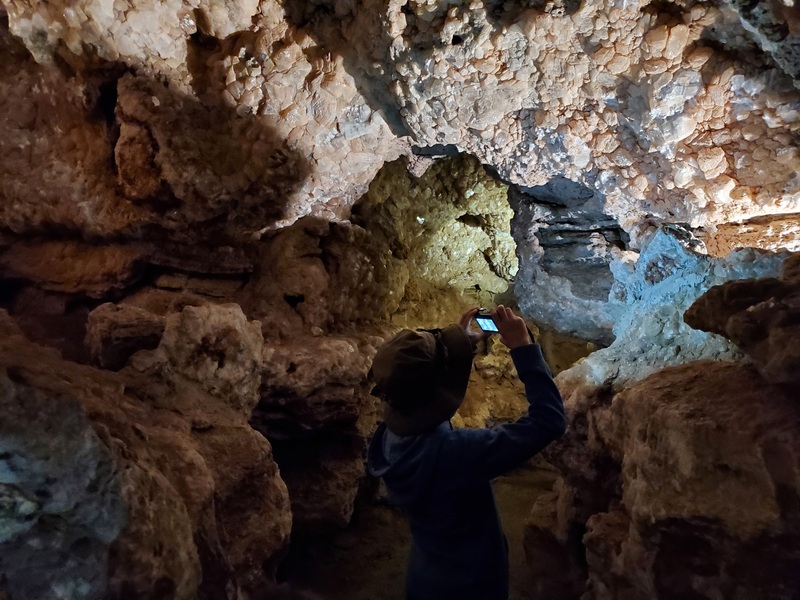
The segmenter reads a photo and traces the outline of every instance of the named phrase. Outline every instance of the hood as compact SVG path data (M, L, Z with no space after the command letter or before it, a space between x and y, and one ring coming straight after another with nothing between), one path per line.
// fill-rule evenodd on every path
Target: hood
M430 488L429 484L440 448L437 432L451 430L450 422L444 421L430 434L415 436L400 436L389 431L384 423L380 424L369 444L367 463L369 475L384 478L392 502L402 506L407 506L416 502Z

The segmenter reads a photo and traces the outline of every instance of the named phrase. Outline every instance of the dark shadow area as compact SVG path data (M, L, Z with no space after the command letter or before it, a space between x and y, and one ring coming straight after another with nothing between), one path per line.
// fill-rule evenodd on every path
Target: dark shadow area
M0 309L6 309L28 339L40 345L56 348L65 359L88 365L90 357L88 350L84 343L88 314L102 302L86 297L74 296L41 290L20 280L2 279L0 283L4 289L3 298L0 302Z
M373 110L381 110L391 131L399 137L410 135L394 97L389 88L390 78L383 73L381 68L372 72L358 53L358 45L369 39L370 45L378 46L380 58L374 55L369 64L381 63L388 66L391 62L389 56L391 41L383 26L384 22L378 14L371 15L368 25L362 19L359 23L357 38L350 38L343 31L355 21L355 15L348 13L342 16L335 14L333 3L319 2L308 2L304 0L286 0L285 7L287 18L292 25L307 32L323 47L342 56L346 70L354 79L358 89Z
M0 171L0 290L0 307L9 310L32 341L58 348L70 361L87 362L89 358L84 342L87 314L102 302L119 300L171 273L244 283L252 270L252 233L269 226L285 216L288 203L310 174L309 161L256 116L239 113L225 104L206 79L205 61L218 46L218 41L199 32L189 40L189 65L196 96L180 92L153 77L134 75L128 66L103 60L85 48L86 56L76 56L63 46L57 51L54 68L37 65L25 47L9 33L7 16L0 16L0 78L6 81L30 81L30 96L9 94L0 103L6 117L0 120L0 137L26 140L41 153L21 162L19 150L0 142L0 155L8 166ZM86 207L77 207L69 200L79 192L59 190L45 177L37 200L33 191L35 177L21 172L19 167L36 169L38 163L50 164L55 157L72 170L60 176L81 189ZM118 258L130 246L142 247L142 256ZM62 141L68 137L81 140L78 145ZM28 189L20 174L28 175ZM91 212L91 220L80 216Z

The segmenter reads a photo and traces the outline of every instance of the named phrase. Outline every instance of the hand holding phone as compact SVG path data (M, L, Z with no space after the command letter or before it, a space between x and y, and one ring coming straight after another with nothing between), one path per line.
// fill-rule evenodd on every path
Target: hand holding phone
M523 319L519 316L514 314L512 309L499 305L492 313L494 323L497 327L498 332L501 334L501 341L510 349L533 343L532 338Z
M475 315L474 319L481 331L489 333L497 333L499 331L490 312L485 309L479 309Z

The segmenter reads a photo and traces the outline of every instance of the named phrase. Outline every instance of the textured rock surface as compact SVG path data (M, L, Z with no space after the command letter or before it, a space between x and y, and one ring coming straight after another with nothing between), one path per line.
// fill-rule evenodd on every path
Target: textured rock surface
M33 282L43 290L102 298L119 292L135 283L141 276L147 249L141 246L113 246L99 247L83 243L53 241L34 244L19 242L10 245L0 257L0 275L5 279L19 279Z
M229 406L243 403L205 393L221 389L216 380L233 380L202 368L192 380L174 372L171 367L191 347L200 366L215 355L190 335L175 344L164 343L148 357L137 355L138 367L112 374L61 360L56 352L31 344L3 317L2 363L3 419L0 423L2 494L2 588L14 598L87 598L116 597L233 598L240 585L257 584L270 572L288 539L291 520L287 491L279 476L267 441L249 427L243 414ZM236 317L224 309L210 310L201 324L190 313L167 320L167 340L175 329L219 340L224 321L235 324ZM257 388L240 392L257 401Z
M12 196L22 210L5 218L19 228L37 228L51 222L82 231L127 230L158 220L177 229L216 214L223 203L236 218L224 231L237 236L310 213L343 217L384 163L407 151L409 140L419 147L453 146L494 167L504 180L527 188L564 176L604 195L604 211L639 245L655 222L683 222L702 228L759 215L798 212L798 93L795 88L797 20L792 9L776 1L761 9L735 1L728 5L631 2L621 6L598 3L398 3L357 2L165 3L156 7L132 0L111 7L95 0L42 5L6 0L9 26L40 64L65 64L74 71L98 73L105 83L69 81L15 51L6 53L6 78L17 93L6 93L5 157L21 144L31 151L6 162L5 178L34 169L13 169L12 165L46 165L52 155L61 159L36 182L55 210L36 208L27 174L13 184ZM67 132L58 136L26 127L39 107L49 106L49 130ZM122 77L116 98L115 65L124 65L142 75ZM287 183L279 194L262 182L273 174ZM112 157L119 163L116 175L102 166ZM107 106L93 122L88 118L95 106ZM253 202L259 193L274 199L263 203ZM35 102L22 101L34 89ZM208 185L194 187L192 176Z
M144 349L152 349L158 346L165 327L164 318L132 306L104 303L88 314L86 344L89 348L94 363L100 367L113 370L121 369L135 352Z
M753 359L763 377L772 383L788 383L800 381L800 255L793 255L784 261L780 278L738 281L715 286L698 299L685 313L684 319L691 326L725 336L742 349Z
M535 511L529 539L559 541L561 551L554 556L569 556L581 582L589 574L582 599L733 598L791 598L798 585L797 520L800 419L796 393L766 383L752 367L739 364L702 361L660 371L615 396L609 389L582 388L568 398L571 426L569 435L550 453L563 476L555 517ZM585 546L570 544L569 531L579 531ZM577 598L579 593L562 596Z
M751 246L774 247L794 244L792 213L798 213L798 91L790 85L791 66L764 39L769 31L791 48L796 21L777 3L763 10L732 3L739 14L725 5L627 3L622 7L600 4L485 2L449 6L423 2L385 6L374 2L248 3L241 5L204 3L147 5L132 1L110 7L92 0L34 6L8 0L8 25L29 51L3 31L2 80L7 87L0 150L5 197L0 224L19 233L56 231L93 237L170 238L202 244L247 240L308 214L342 219L382 166L413 145L419 153L468 151L526 194L519 199L517 238L524 266L517 291L521 308L550 327L609 344L614 316L604 297L616 277L609 266L618 259L617 247L641 247L660 223L684 223L706 238L735 221L780 214L788 225L777 233L753 236ZM487 233L498 254L487 259L493 274L473 263L463 277L495 288L517 268L504 258L508 242L491 234L504 228L472 220L451 226L445 231L467 237L485 250ZM428 158L416 155L409 168L423 177ZM416 200L414 185L392 189ZM438 267L429 278L459 278ZM585 197L561 188L570 180ZM391 169L378 179L400 179ZM468 208L486 194L460 203ZM121 76L123 64L136 71Z
M514 240L510 233L511 210L506 199L507 187L491 177L475 159L463 155L435 162L419 178L409 174L401 161L387 165L371 185L369 191L354 208L353 221L362 226L372 235L379 256L386 255L402 261L408 278L397 312L392 315L392 321L400 326L457 319L467 297L477 305L489 305L496 295L506 292L518 269Z
M353 514L355 498L364 475L363 463L366 439L371 432L377 416L377 400L369 394L367 375L378 338L362 339L343 337L299 337L287 343L264 346L260 401L250 421L253 425L273 442L283 478L288 486L292 503L295 531L303 533L319 533L345 527Z
M513 188L509 191L509 200L514 210L512 230L519 249L520 271L515 281L515 294L524 313L539 322L569 333L608 344L612 341L613 318L608 306L609 295L615 279L609 264L627 247L627 237L614 220L604 213L603 199L597 192L563 178L557 178L542 186L521 190Z
M563 390L587 381L599 385L612 381L617 388L642 378L663 367L685 363L699 359L730 359L736 356L735 347L723 339L694 330L683 322L683 313L698 297L712 286L726 281L757 276L775 276L788 253L746 249L737 250L724 258L716 258L697 252L694 240L680 228L666 227L658 232L638 256L623 252L610 264L615 280L606 310L613 324L614 344L594 353L584 361L558 376Z
M599 191L606 195L606 209L635 240L655 221L682 221L698 227L745 217L752 210L765 213L797 212L796 178L787 186L796 171L797 90L748 36L735 13L705 3L657 5L635 1L622 6L599 3L558 3L474 2L457 5L423 2L385 6L371 2L338 4L332 20L327 2L298 5L292 16L360 68L360 75L378 89L391 72L391 92L373 100L390 111L398 107L395 118L420 146L451 144L494 166L505 180L524 186L542 185L561 175ZM379 62L381 68L361 62L366 55ZM714 52L720 46L732 52Z
M56 0L46 3L4 0L0 12L0 299L31 337L87 362L86 321L97 361L123 368L118 375L72 366L38 347L7 380L44 390L50 405L76 399L55 426L64 440L46 448L71 448L76 430L113 471L129 518L72 547L75 516L67 510L61 539L49 528L52 565L83 557L90 590L129 590L139 597L228 597L239 583L258 583L263 562L271 571L289 532L289 504L266 441L248 426L248 420L272 438L297 522L308 528L340 527L349 520L360 479L364 439L376 416L363 377L374 346L397 327L451 323L465 305L512 300L512 289L526 313L552 328L611 345L560 379L568 393L584 382L625 384L669 364L732 355L734 346L684 327L680 313L709 286L734 278L775 276L782 257L744 250L724 260L695 254L658 227L671 222L707 241L714 257L735 246L796 247L800 195L800 93L796 90L796 12L780 3L530 2L225 1ZM557 523L573 523L537 544L575 543L585 528L592 586L599 597L684 588L666 574L692 570L672 557L686 538L714 539L722 568L718 581L702 570L710 589L738 570L737 525L715 513L711 524L671 506L612 504L621 494L627 412L601 428L613 391L583 397L586 418L573 423L589 458L573 447L573 477L558 489ZM477 425L515 417L523 404L508 378L509 356L491 347L480 359L458 424ZM111 300L152 328L149 346L165 323L158 349L138 351L143 337L104 330L96 304ZM777 479L796 468L780 443L762 456ZM761 521L763 556L792 572L794 557L773 561L774 531ZM28 527L22 515L47 501L15 501L11 528ZM769 595L768 585L751 572L749 596ZM28 415L33 445L46 423ZM118 492L110 492L80 500L97 505ZM674 421L653 421L671 436ZM680 410L673 416L679 432L687 419ZM649 510L662 526L644 527ZM516 222L505 198L510 183ZM474 156L433 161L463 151ZM789 581L776 566L774 582Z

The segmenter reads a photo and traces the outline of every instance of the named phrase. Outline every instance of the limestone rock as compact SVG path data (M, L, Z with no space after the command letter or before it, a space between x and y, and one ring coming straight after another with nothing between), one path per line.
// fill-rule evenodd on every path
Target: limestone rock
M583 540L589 577L583 600L636 600L682 597L710 598L790 597L796 587L800 554L792 550L799 535L796 498L800 496L798 453L800 446L800 411L793 391L766 383L751 365L702 361L660 371L621 392L576 390L566 394L571 429L552 457L573 492L559 497L556 516L542 521L552 540L561 541L561 556L566 546L557 536L575 526L586 528ZM607 478L597 465L617 465L620 487L609 495L601 490ZM748 498L744 504L733 499Z
M681 364L703 358L730 359L737 355L735 347L719 337L703 334L687 326L683 321L683 313L697 298L711 287L730 280L776 275L788 253L741 249L724 258L711 257L703 253L695 240L679 227L664 227L657 233L639 255L622 253L610 264L615 280L610 294L608 312L614 315L615 343L592 354L579 364L557 376L562 386L574 387L584 380L597 385L612 383L619 388L627 382L636 381L665 366Z
M800 43L800 16L793 5L789 5L775 0L754 5L738 0L729 0L725 3L730 5L738 14L745 28L752 33L759 44L765 51L770 53L778 64L800 84L800 58L797 48Z
M265 345L260 400L250 422L275 444L275 454L290 493L295 530L306 533L318 533L343 528L348 524L353 513L355 498L364 475L364 455L367 437L372 431L378 416L378 400L369 395L367 374L375 348L373 341L345 337L322 336L318 337L300 337L281 345Z
M348 525L353 515L355 501L359 486L365 475L364 463L366 447L364 436L344 433L301 437L285 441L278 440L274 444L276 459L281 469L281 475L286 483L291 501L294 533L309 535L318 535L343 529Z
M510 233L511 210L506 201L507 187L491 178L477 161L464 155L435 162L419 180L411 176L400 162L387 165L372 184L369 191L354 208L353 221L366 229L371 235L380 257L387 255L405 262L409 274L394 321L398 326L412 326L446 320L452 323L462 312L465 296L478 305L491 305L495 295L505 292L518 269L514 243Z
M526 523L523 543L531 580L530 597L536 600L551 598L563 600L580 597L585 579L585 575L567 548L567 539L560 535L557 510L558 492L542 495L537 501ZM581 549L580 538L573 535L569 543Z
M615 282L610 266L613 259L626 247L627 237L616 222L605 214L603 200L597 192L562 178L557 178L542 186L509 190L509 199L515 214L511 229L519 250L521 266L514 289L522 310L532 319L563 332L608 344L613 340L612 329L615 315L608 301L612 286Z
M330 336L315 338L300 338L279 346L266 345L264 349L262 379L260 394L261 400L254 416L264 424L264 430L271 432L270 437L280 436L282 428L295 433L299 431L318 431L325 428L341 428L355 424L361 415L367 411L364 386L375 347L356 339Z
M528 404L524 391L524 387L517 377L514 365L507 348L495 336L486 342L486 346L478 351L473 362L473 367L465 399L451 422L457 427L485 427L494 424L514 421L527 412Z
M262 359L263 339L259 322L248 321L238 304L185 307L181 313L167 316L167 324L159 348L160 353L166 356L166 363L163 367L164 376L181 383L197 384L204 391L220 398L247 420L258 401L261 378L260 368ZM146 365L149 358L142 358L142 364Z
M27 56L16 41L5 65L4 179L22 214L6 216L18 232L39 230L50 223L81 232L134 234L146 223L192 237L187 225L220 217L220 205L229 205L235 222L216 225L228 235L245 236L288 224L307 214L342 220L384 163L410 153L410 140L419 148L450 147L472 154L510 183L529 188L563 176L603 195L605 216L626 232L635 248L646 242L652 224L681 222L705 228L762 215L781 215L800 211L797 144L796 15L780 2L661 6L642 1L623 5L550 3L382 5L370 2L331 4L324 0L286 6L274 0L241 3L169 2L157 7L135 0L109 7L95 0L57 1L40 8L18 0L7 0L8 27L26 45ZM75 73L92 73L108 79L99 87L36 65L31 55L42 65L64 64ZM138 74L124 76L114 97L116 65ZM38 205L29 189L39 189L52 206ZM38 178L27 175L52 162ZM32 129L38 113L48 122ZM86 105L95 96L102 111Z
M5 229L21 235L59 232L64 236L84 235L87 239L135 232L148 220L147 211L133 204L117 192L114 174L110 167L113 163L114 84L105 86L90 77L80 81L58 70L39 65L9 32L4 20L0 28L0 83L3 88L0 127L0 169L6 201L0 207L0 221Z
M0 256L0 272L3 278L28 280L45 290L87 296L95 298L104 298L120 292L135 283L141 276L148 248L139 245L121 246L94 246L83 243L50 241L38 243L15 243Z
M325 331L347 331L353 322L373 323L389 317L397 308L408 276L407 269L401 263L375 244L370 235L361 228L346 223L338 224L310 217L301 220L265 240L259 254L254 274L238 297L248 315L261 321L265 338L290 339L300 334L319 335Z
M143 598L232 598L241 584L263 581L263 566L279 555L288 539L291 519L286 490L272 459L270 444L248 426L242 415L223 401L195 388L190 390L160 377L157 370L146 372L129 369L117 375L61 360L56 352L31 344L10 327L0 346L3 415L10 416L0 421L2 495L6 500L0 527L2 586L14 598L98 598L131 594ZM196 356L201 362L204 351L198 343Z
M684 318L691 326L725 336L742 349L753 359L763 377L772 383L788 383L800 381L800 277L798 273L800 262L800 255L793 255L784 261L780 277L730 282L713 287L696 301L685 313Z
M106 303L98 307L88 315L86 343L90 350L93 362L104 369L118 370L124 367L130 357L139 350L152 349L158 346L165 327L164 318L129 305Z
M225 214L226 218L222 231L232 238L240 238L266 227L285 214L287 199L308 174L308 160L292 149L271 128L254 120L245 118L226 108L169 90L145 78L126 75L118 81L118 119L125 126L116 157L117 169L124 185L135 183L141 188L129 189L132 199L151 205L158 216L160 227L181 231L189 224L199 224L201 228L190 232L196 237L203 226Z

